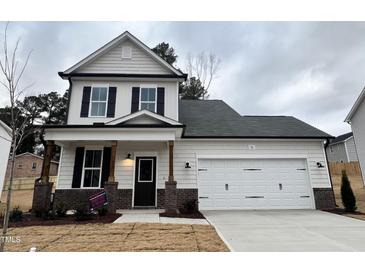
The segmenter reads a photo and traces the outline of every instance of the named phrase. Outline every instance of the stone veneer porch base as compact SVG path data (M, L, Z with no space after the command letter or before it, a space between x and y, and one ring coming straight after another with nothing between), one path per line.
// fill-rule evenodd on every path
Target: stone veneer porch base
M75 209L89 206L88 205L88 198L92 195L100 191L102 189L56 189L54 197L54 207L57 208L60 204L64 204L68 209ZM133 189L118 189L117 191L115 203L117 209L132 209L132 201ZM177 189L177 207L182 208L184 203L189 200L194 199L198 200L198 189ZM157 208L164 209L165 199L165 189L157 189Z

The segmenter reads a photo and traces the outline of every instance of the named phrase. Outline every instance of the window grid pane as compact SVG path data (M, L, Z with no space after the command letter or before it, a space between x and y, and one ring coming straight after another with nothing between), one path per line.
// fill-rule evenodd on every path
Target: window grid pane
M102 151L100 150L86 150L85 155L84 174L83 187L99 187L100 175L101 171Z

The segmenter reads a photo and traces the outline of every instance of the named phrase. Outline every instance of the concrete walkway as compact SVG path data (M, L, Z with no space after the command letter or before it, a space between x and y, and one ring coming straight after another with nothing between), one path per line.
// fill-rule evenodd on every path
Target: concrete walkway
M163 210L153 210L147 209L149 210L118 210L117 213L121 213L123 215L113 222L116 223L137 223L135 222L144 223L158 223L181 224L190 224L188 225L197 224L208 225L209 223L204 219L197 219L179 218L159 217L159 213L163 212Z
M365 251L365 221L355 219L321 211L309 210L303 210L239 211L202 211L204 215L213 226L232 251L342 251Z

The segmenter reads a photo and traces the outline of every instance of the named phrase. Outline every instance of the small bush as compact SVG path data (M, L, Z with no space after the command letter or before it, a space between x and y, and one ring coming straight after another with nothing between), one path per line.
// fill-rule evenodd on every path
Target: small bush
M196 199L192 199L187 201L183 204L183 207L184 211L188 213L192 213L197 211L197 201Z
M54 210L41 209L37 209L36 211L35 209L35 213L34 211L36 217L41 218L45 220L54 220L56 218L56 214Z
M107 215L108 211L108 208L105 206L103 206L103 207L97 210L98 211L98 215L100 216L104 216Z
M61 217L66 217L67 210L68 210L65 204L61 202L61 203L57 205L56 210L56 214L57 216L63 218Z
M10 221L15 222L21 221L23 217L23 211L18 208L20 207L16 207L10 212L9 219Z
M90 211L88 209L84 208L78 208L77 210L76 208L75 215L76 221L81 221L88 220L92 219L92 215Z
M356 199L354 195L351 187L350 182L347 175L345 170L342 170L342 177L341 194L342 202L345 208L345 211L350 212L355 212L357 208L356 205Z

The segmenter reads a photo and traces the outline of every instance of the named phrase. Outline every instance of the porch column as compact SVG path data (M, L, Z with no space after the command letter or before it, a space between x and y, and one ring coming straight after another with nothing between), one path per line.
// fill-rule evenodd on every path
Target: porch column
M51 161L53 157L55 148L55 144L54 141L47 141L46 150L44 155L42 168L41 175L41 183L49 183L49 177Z
M174 180L173 163L174 165L173 156L174 141L169 141L168 143L169 155L169 172L168 181L165 182L165 212L167 213L171 213L173 214L177 212L177 184Z
M174 177L173 162L173 153L174 145L174 141L168 141L169 153L169 172L168 181L170 181L170 182L174 181Z
M55 147L54 141L47 141L42 167L40 180L37 179L35 182L34 189L32 207L32 212L48 211L51 206L51 197L52 193L53 183L49 182L49 177L51 161L54 155Z
M109 173L108 182L115 182L115 161L116 157L117 141L115 141L112 143L111 150L111 156L109 169Z

